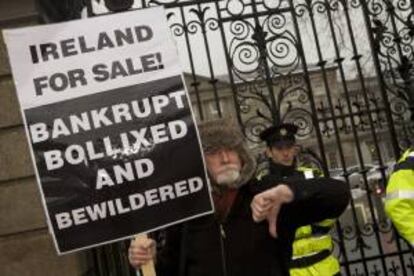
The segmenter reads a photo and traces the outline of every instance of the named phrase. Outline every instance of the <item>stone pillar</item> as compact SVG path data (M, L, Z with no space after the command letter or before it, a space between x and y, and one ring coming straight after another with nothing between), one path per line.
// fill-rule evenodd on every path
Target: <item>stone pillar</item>
M84 275L88 267L86 259L86 253L75 253L62 256L57 255L52 238L48 231L40 194L35 178L27 141L22 122L21 115L7 57L2 35L0 35L0 275L5 276L55 276L69 276ZM5 1L10 12L5 9L0 9L0 30L7 28L12 28L36 24L37 17L34 12L34 4L28 5L29 0L17 0L13 1Z

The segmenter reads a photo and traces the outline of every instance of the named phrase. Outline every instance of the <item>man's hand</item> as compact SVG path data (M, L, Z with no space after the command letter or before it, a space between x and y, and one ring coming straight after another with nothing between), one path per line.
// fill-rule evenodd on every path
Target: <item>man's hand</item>
M254 222L260 222L267 218L269 226L269 232L272 237L277 238L277 220L280 209L283 204L288 203L292 201L294 196L292 191L286 184L281 184L277 186L266 191L256 195L253 199L251 203L252 214Z
M144 265L154 259L156 254L156 243L153 239L145 238L143 239L138 239L132 240L128 251L128 258L130 263L135 269L139 269L142 265Z

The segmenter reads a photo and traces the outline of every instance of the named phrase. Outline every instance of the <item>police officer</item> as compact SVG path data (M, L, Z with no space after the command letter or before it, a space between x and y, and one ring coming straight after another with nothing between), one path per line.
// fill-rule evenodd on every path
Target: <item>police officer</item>
M333 245L332 238L329 233L334 223L334 219L328 219L319 223L307 226L303 226L296 230L293 246L293 254L290 266L290 274L294 276L314 276L318 275L323 276L340 275L340 266L338 260L332 255ZM262 184L279 182L282 183L290 180L305 179L313 178L318 175L318 171L311 168L301 167L297 167L296 158L300 148L296 143L295 135L299 129L293 124L280 124L266 129L260 134L260 139L267 143L266 155L269 159L269 170L265 176L258 178L262 180Z
M386 195L385 210L399 232L413 247L414 245L414 148L406 150L394 168L389 180L386 190Z

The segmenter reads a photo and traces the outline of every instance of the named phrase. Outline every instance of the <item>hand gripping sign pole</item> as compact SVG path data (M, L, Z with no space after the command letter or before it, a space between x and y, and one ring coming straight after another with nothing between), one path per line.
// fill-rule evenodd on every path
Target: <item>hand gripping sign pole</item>
M142 274L139 273L139 271L137 271L137 276L156 276L155 268L153 260L150 261L143 265L141 267ZM148 235L146 234L138 234L132 242L137 242L148 239Z

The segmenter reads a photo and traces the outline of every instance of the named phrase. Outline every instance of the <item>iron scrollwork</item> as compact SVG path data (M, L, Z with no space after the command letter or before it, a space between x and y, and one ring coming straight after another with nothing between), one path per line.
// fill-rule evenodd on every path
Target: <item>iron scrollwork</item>
M414 8L411 1L405 0L392 1L386 0L370 0L367 5L372 24L371 26L374 38L374 47L382 66L381 70L385 79L387 92L391 97L392 110L397 121L401 121L401 112L406 113L406 108L411 113L411 117L404 118L406 128L412 133L414 125L414 69L413 65L414 59ZM401 140L406 140L410 138L401 136ZM395 97L401 99L396 101Z

